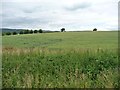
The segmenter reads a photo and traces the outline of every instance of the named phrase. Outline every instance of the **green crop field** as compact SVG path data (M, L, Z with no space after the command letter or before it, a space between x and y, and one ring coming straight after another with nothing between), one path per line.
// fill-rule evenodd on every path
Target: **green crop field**
M69 88L67 87L74 88L117 88L118 86L118 36L118 32L117 31L101 32L103 31L99 32L63 32L51 33L33 34L15 35L7 36L3 36L2 39L2 81L2 86L5 88L43 88Z

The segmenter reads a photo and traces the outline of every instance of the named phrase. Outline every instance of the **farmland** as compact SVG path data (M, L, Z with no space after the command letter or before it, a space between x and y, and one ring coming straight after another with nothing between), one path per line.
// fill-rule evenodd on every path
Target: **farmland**
M114 31L104 32L100 31L102 32L65 32L53 33L31 34L21 35L7 36L3 36L2 39L2 71L3 69L2 76L3 74L2 79L3 79L2 84L4 88L8 88L12 87L17 88L56 88L54 87L61 88L69 88L67 87L76 88L113 88L118 87L118 32Z

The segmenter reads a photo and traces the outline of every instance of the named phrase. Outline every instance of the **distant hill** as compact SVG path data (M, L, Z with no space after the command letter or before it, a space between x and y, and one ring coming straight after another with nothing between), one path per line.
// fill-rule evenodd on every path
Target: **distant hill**
M4 28L0 28L0 31L1 29L3 33L6 32L17 32L17 33L21 31L22 30L26 30L24 29L14 29Z

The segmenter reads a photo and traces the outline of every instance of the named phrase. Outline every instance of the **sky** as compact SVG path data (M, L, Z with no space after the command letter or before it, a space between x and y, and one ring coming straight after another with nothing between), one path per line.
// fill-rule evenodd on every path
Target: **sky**
M47 30L58 31L62 28L65 28L67 32L68 31L78 31L89 30L93 30L93 28L97 28L99 30L118 30L118 1L120 0L2 0L2 10L0 13L0 19L2 16L2 28L14 28L19 29L17 28L32 29L40 29Z

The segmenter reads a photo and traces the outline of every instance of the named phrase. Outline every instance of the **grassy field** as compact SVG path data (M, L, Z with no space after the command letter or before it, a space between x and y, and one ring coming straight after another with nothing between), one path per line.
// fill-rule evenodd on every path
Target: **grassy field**
M2 51L3 77L3 82L2 80L3 87L7 87L28 88L56 88L54 87L67 88L69 87L74 88L109 88L113 88L118 87L118 68L117 70L118 64L118 32L114 32L112 31L110 32L79 32L49 33L21 35L7 36L3 36L2 39L2 44L3 46Z

